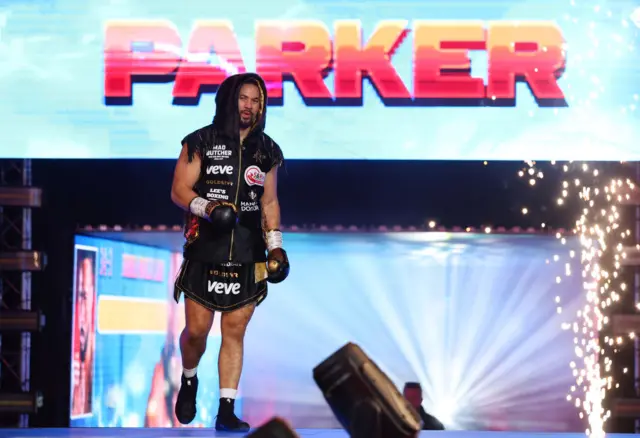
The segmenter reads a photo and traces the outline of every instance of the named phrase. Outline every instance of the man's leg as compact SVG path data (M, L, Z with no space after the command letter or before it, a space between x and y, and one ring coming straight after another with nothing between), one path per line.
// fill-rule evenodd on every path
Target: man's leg
M221 330L222 340L218 362L220 386L220 405L216 425L216 430L248 431L249 425L236 417L234 411L234 403L241 374L243 362L243 346L246 329L255 309L255 302L239 309L227 313L223 313L221 319Z
M187 372L196 368L200 360L206 349L206 342L214 320L214 312L185 297L185 327L180 336L180 345L183 368Z
M180 336L180 345L183 368L181 387L176 401L175 412L177 419L183 424L188 424L196 417L196 399L198 383L197 368L199 362L206 349L207 338L213 323L214 313L197 303L185 297L185 327Z

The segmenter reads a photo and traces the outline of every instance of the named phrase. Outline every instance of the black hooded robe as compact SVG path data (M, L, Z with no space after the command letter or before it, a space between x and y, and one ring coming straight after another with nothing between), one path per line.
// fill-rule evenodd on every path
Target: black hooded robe
M219 200L235 204L238 212L238 222L230 234L218 232L209 222L188 212L186 216L184 233L186 240L183 253L184 260L212 264L223 264L246 265L266 262L266 247L262 225L262 214L260 200L264 191L266 173L283 163L284 159L281 149L265 132L267 93L265 83L259 75L251 73L229 76L220 86L216 95L216 110L213 123L195 131L184 138L182 144L187 146L189 162L197 153L202 163L201 176L193 188L197 195L208 200ZM241 145L239 135L240 118L238 103L240 87L246 83L254 83L261 91L261 111L252 129ZM176 300L180 298L176 282Z

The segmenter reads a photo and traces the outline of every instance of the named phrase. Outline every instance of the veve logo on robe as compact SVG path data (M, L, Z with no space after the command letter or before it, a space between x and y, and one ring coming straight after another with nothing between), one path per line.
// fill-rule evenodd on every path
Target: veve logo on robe
M206 172L208 175L213 174L228 175L232 175L233 173L233 166L229 165L224 166L222 165L216 165L214 166L209 166L206 168Z
M231 294L234 295L238 295L240 292L240 283L227 283L215 281L208 281L208 292L213 292L217 294L222 294L227 295Z

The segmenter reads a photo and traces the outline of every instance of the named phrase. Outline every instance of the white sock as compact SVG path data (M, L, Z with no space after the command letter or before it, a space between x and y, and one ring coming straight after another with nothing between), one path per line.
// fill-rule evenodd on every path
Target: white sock
M183 369L183 373L186 378L192 378L196 375L197 371L197 367L196 367L192 369Z
M220 398L224 398L235 399L237 394L237 390L235 389L224 388L220 389Z

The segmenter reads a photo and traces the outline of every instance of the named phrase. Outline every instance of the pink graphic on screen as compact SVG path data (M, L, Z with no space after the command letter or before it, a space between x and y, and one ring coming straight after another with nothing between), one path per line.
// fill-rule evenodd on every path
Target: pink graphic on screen
M95 313L96 291L96 269L97 249L78 245L76 251L74 290L74 311L72 357L72 367L71 414L72 418L91 415L93 406L93 384L95 341Z

